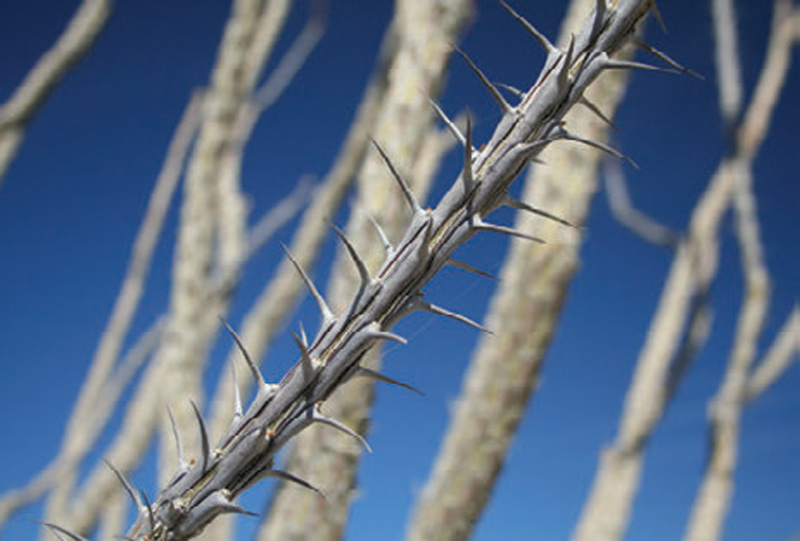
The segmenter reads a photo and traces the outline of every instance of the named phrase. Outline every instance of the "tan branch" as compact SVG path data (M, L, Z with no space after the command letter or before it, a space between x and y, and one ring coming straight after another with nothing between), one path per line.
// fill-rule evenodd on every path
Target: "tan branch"
M27 125L65 74L87 54L103 29L111 11L112 0L84 0L55 44L39 60L10 98L0 109L0 187L3 178L20 145Z
M624 536L639 483L647 442L660 421L677 385L675 363L685 353L686 334L696 327L697 318L703 314L707 295L716 273L719 254L719 230L724 213L732 203L741 168L740 159L753 159L769 123L751 121L755 110L761 110L767 120L772 106L759 99L759 95L777 97L777 92L757 91L736 139L743 142L737 146L743 153L722 159L692 214L689 235L680 245L672 264L645 342L638 359L633 379L628 391L617 436L613 444L604 450L592 489L574 536L577 541L616 541ZM759 82L758 87L774 89L782 85L780 70L772 67L787 64L780 61L781 54L770 51L761 78L771 80L770 84ZM719 65L717 69L724 70L731 66ZM751 133L749 137L742 139L741 133ZM728 79L723 72L718 79ZM685 366L677 372L685 371Z
M800 309L795 307L776 336L770 348L748 378L745 394L748 402L756 399L778 380L785 371L790 367L792 363L800 361Z
M433 171L437 168L441 153L439 145L432 145L423 153L423 145L430 136L433 112L427 97L438 94L447 60L469 12L469 3L462 1L397 1L393 26L396 30L397 52L389 72L389 84L383 106L372 135L405 173L413 163L419 168L409 180L416 197L422 202L426 199ZM259 534L260 541L287 539L337 540L341 538L347 520L361 448L335 431L312 428L297 438L286 461L286 468L320 487L326 495L325 505L320 505L315 495L284 483L278 489ZM358 197L344 231L369 269L376 270L385 256L384 246L376 239L375 229L368 216L379 216L386 233L392 238L398 236L407 223L408 211L386 166L377 153L369 153L359 172ZM359 378L350 382L326 403L325 412L361 433L365 431L373 394L373 386L369 378ZM334 312L342 311L357 288L358 279L346 250L340 248L332 272L327 296ZM364 364L374 369L380 364L377 349L368 353Z
M486 504L519 422L539 381L539 373L558 321L571 279L578 266L578 253L581 243L580 230L522 212L516 217L517 228L548 240L543 246L523 241L512 243L497 290L484 323L495 335L482 337L463 379L462 389L430 477L415 505L405 538L414 541L468 539ZM563 143L547 149L541 156L546 165L532 169L526 181L523 200L578 225L586 221L597 185L596 172L601 156L597 151ZM588 90L587 97L611 118L626 91L628 76L624 73L606 73ZM572 110L566 119L569 130L601 143L608 137L609 125L588 108ZM562 25L559 41L563 47L592 6L592 1L572 1ZM628 50L620 58L628 58L632 51Z
M620 163L615 161L607 160L603 172L609 208L616 219L634 233L647 242L660 246L675 247L679 239L678 235L639 210L633 206L627 189L626 180Z

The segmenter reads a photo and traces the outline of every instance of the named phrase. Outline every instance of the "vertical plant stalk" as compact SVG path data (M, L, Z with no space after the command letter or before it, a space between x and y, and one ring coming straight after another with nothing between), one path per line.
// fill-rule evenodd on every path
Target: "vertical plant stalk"
M202 98L201 93L195 93L183 114L170 144L161 170L156 181L134 242L124 278L104 331L101 336L87 374L66 427L61 448L58 455L47 469L53 472L49 483L40 485L44 489L55 484L48 501L48 516L58 516L66 513L76 482L77 466L93 446L111 412L115 402L109 400L109 384L123 344L127 338L133 318L145 287L155 248L162 231L165 218L178 184L186 157L200 121Z
M399 0L395 5L395 14L392 26L395 30L397 51L388 75L388 86L385 99L372 133L376 140L385 141L387 151L403 170L418 159L431 128L433 113L427 97L438 94L452 48L469 14L469 5L467 1ZM278 487L258 536L261 541L291 539L337 540L342 538L356 481L356 474L361 447L345 435L322 427L315 427L297 436L286 460L286 469L319 487L326 496L324 502L313 492L285 483ZM389 238L397 238L408 219L408 212L385 164L376 152L366 156L358 175L358 196L345 231L368 269L375 271L385 257L384 247L377 240L370 216L376 216ZM340 389L326 404L326 414L364 434L373 397L373 380L358 377ZM341 249L334 265L328 297L332 309L337 312L343 311L358 288L358 278L346 250ZM410 186L419 200L424 201L431 179L415 177ZM374 370L380 365L376 348L368 353L363 363Z
M182 461L178 469L151 504L138 500L139 517L126 536L137 541L167 540L179 541L195 537L220 514L245 512L234 501L239 494L266 476L292 477L273 469L275 454L298 433L317 422L347 432L362 442L362 437L324 412L325 402L344 382L359 374L372 374L359 365L367 351L382 340L404 341L389 329L412 310L432 308L423 301L423 288L449 260L454 251L474 235L484 231L529 236L521 232L490 223L487 219L495 208L508 203L508 187L525 166L553 141L578 141L603 147L569 132L563 125L564 116L600 74L608 70L638 68L640 64L610 58L633 36L637 24L652 6L651 2L634 0L608 7L601 1L565 52L553 47L537 83L514 105L509 104L480 71L476 70L504 113L489 141L479 151L472 147L470 129L465 136L464 169L434 209L423 209L384 151L378 147L413 212L412 220L401 239L392 245L380 269L372 275L350 242L343 238L359 271L361 286L345 311L335 314L299 265L298 269L322 311L323 321L315 338L309 342L297 336L300 357L278 384L267 384L253 362L249 365L259 388L247 409L237 407L229 429L213 449L208 441L204 424L198 417L203 444L200 453Z
M553 242L539 246L519 238L513 242L485 323L493 334L482 336L468 369L447 430L430 477L414 507L406 535L407 540L465 540L469 538L489 498L519 422L538 383L541 368L558 320L571 279L577 267L581 237L580 230L521 211L517 216L516 228ZM569 145L549 147L541 156L546 165L531 170L526 181L523 201L579 226L586 221L592 197L597 190L596 171L600 157L597 150ZM627 86L627 72L604 73L584 95L609 117L613 116ZM566 118L566 127L594 141L606 141L610 125L588 107L573 109ZM587 0L574 0L570 4L560 32L559 45L565 48L594 2ZM630 58L631 50L626 48L617 58Z
M16 155L28 124L47 99L55 87L71 68L77 64L88 52L105 26L112 8L112 0L84 0L55 44L39 60L10 98L0 109L0 187L10 164Z
M239 109L252 91L260 67L252 63L254 33L265 28L262 16L269 10L273 25L281 26L288 8L288 1L271 2L268 10L262 0L235 0L226 26L204 102L204 114L197 141L187 169L173 269L173 279L166 335L126 413L122 429L105 458L124 471L129 470L142 456L167 405L172 405L178 430L186 433L184 444L189 451L201 448L201 440L192 429L195 421L190 399L201 400L200 380L207 347L217 328L217 314L225 312L230 289L217 292L214 276L215 235L218 230L217 215L221 158L233 135L233 122ZM48 511L47 520L68 525L76 531L85 532L94 524L107 496L120 488L112 472L105 466L92 472L77 497L72 497L72 507L60 516ZM173 462L174 452L171 443L160 464L166 472ZM262 42L268 47L275 41L271 39ZM167 422L166 433L172 433Z
M732 161L732 170L736 184L734 199L737 238L739 243L744 280L744 292L732 348L725 373L719 389L709 405L709 449L705 468L684 537L688 541L714 541L721 538L733 491L742 414L745 406L754 397L748 394L759 342L768 310L771 281L763 258L763 247L753 191L753 176L752 167L755 151L752 147L753 131L748 125L754 117L748 114L741 129L732 132L737 139L737 154ZM769 87L776 90L771 93L770 106L762 112L769 118L788 68L791 49L795 41L791 3L786 0L776 0L766 60L757 88ZM767 130L768 122L759 119L761 129ZM734 26L732 18L729 23L716 26ZM743 140L743 133L748 133L748 140ZM763 95L764 91L756 90L756 95ZM725 41L717 47L726 46ZM764 137L756 136L759 141Z
M733 154L723 158L692 214L688 235L680 242L643 348L638 358L633 379L627 394L615 442L603 451L594 483L573 536L574 541L616 541L624 537L639 484L647 442L659 423L697 347L691 336L704 322L707 295L716 273L719 251L719 229L725 213L732 203L737 183L737 160L742 159L753 160L766 132L771 111L779 92L788 62L788 50L775 55L769 54L762 74L772 72L775 66L782 66L778 76L766 78L758 86L741 125L736 132ZM729 103L736 103L723 92L721 99L723 115L727 121L738 116L738 112L731 111ZM723 72L719 77L720 82L736 80L736 76ZM736 64L722 61L717 69L725 69Z
M168 334L163 351L166 374L160 389L159 403L172 407L176 426L190 452L200 449L200 440L195 429L194 411L189 401L202 402L201 376L207 349L218 328L218 315L225 313L232 288L208 299L208 293L214 291L214 260L215 234L229 245L218 252L229 259L217 263L224 265L238 264L243 239L232 239L231 234L244 237L244 215L233 219L230 212L244 212L238 179L224 173L226 151L235 140L235 119L253 91L265 62L288 13L289 0L235 0L221 43L206 100L206 115L200 129L197 145L188 168L173 271ZM161 417L162 432L159 471L162 483L177 466L171 438L171 421L162 410ZM230 219L239 225L223 225L214 217ZM267 39L259 42L259 33L266 34Z

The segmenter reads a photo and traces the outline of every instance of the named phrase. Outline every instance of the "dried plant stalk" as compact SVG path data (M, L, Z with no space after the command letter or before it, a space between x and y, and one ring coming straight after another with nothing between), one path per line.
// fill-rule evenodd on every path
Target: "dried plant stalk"
M453 251L481 230L528 236L486 221L491 212L506 202L509 185L529 161L553 141L578 139L563 126L564 115L580 100L585 89L606 70L633 68L641 65L610 58L634 34L636 25L651 7L650 1L631 1L608 7L601 1L565 52L553 47L539 79L516 106L508 103L482 74L478 72L504 113L492 137L480 151L473 149L469 128L465 137L464 170L434 209L423 209L399 174L393 175L412 211L411 223L376 273L370 273L355 249L350 252L359 270L361 285L345 312L333 313L300 266L299 270L319 305L324 320L315 338L309 344L297 337L301 357L277 385L267 384L251 363L258 390L247 410L237 410L226 434L212 450L199 415L201 450L191 461L181 460L180 467L152 504L139 501L139 517L127 536L132 539L182 540L194 537L212 520L222 513L243 512L233 501L244 490L265 476L284 476L273 469L274 454L303 429L318 422L358 435L321 411L321 405L344 382L363 371L360 362L371 347L382 340L403 340L388 329L412 310L432 308L422 300L422 287L448 262ZM387 156L378 148L393 173L397 172Z
M581 236L580 231L530 213L519 213L516 228L544 238L558 240L541 246L520 239L513 243L486 320L486 325L494 334L482 337L470 364L430 478L416 503L406 536L407 540L468 540L487 502L520 420L539 380L539 372L555 329L571 279L577 267ZM534 207L544 209L576 225L584 224L592 197L597 190L595 174L600 156L596 149L562 145L549 148L541 154L546 166L533 168L527 179L523 199ZM587 91L585 98L612 118L626 88L627 72L603 74ZM572 110L565 120L571 129L595 141L607 140L610 125L588 107ZM571 2L560 33L559 43L565 47L594 2L585 0ZM631 48L620 53L626 58L631 56Z
M693 338L698 328L706 325L706 297L716 273L719 251L719 230L724 214L732 204L741 168L740 160L753 160L767 129L772 107L777 99L788 64L788 48L779 46L775 52L771 48L758 86L741 125L733 133L732 155L724 157L693 212L688 236L680 242L643 348L637 361L634 377L627 394L618 434L614 443L603 451L594 483L573 537L576 541L617 540L624 537L639 483L647 442L660 421L697 346ZM727 90L720 93L721 110L726 123L734 128L739 112L731 109L739 92ZM738 80L738 59L719 61L719 80L733 84ZM735 52L731 49L716 56L727 57Z
M771 282L765 263L754 194L752 164L756 149L745 141L735 147L731 168L735 181L734 207L744 280L744 292L732 348L723 380L709 407L709 450L704 472L684 538L690 541L714 541L721 538L724 521L732 499L742 412L752 395L748 396L749 381L753 373L757 350L768 310ZM776 0L766 62L755 95L764 95L763 87L775 89L762 112L767 120L759 119L759 128L766 131L771 112L787 72L790 53L795 41L791 20L791 3L786 0ZM731 111L729 118L734 137L741 138L747 133L748 141L760 141L764 136L754 134L752 128L746 132L735 128L736 111ZM728 28L728 31L717 31L718 36L736 35L732 14L729 19L717 23L716 28ZM733 43L720 39L717 48L730 47L730 53L717 56L734 57L733 64L738 67L738 60ZM748 113L743 129L747 128L754 117ZM727 112L724 106L729 100L722 100L723 111ZM728 0L719 0L720 4L728 4Z
M65 74L87 54L104 28L112 7L112 0L84 0L64 31L50 50L43 55L11 97L0 109L0 186L11 162L14 158L21 143L27 125Z

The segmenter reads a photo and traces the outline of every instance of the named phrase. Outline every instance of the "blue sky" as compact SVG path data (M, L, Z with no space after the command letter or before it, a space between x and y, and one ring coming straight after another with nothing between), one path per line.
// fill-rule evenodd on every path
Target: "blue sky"
M128 251L172 131L193 88L206 84L229 5L224 1L120 0L94 50L61 84L32 124L0 191L0 430L2 434L0 492L22 484L51 459L122 277ZM612 438L628 381L670 262L670 253L644 244L613 221L601 196L595 200L582 262L544 371L544 384L525 416L494 498L476 531L475 540L564 539L572 529L594 474L599 448ZM721 155L721 131L717 113L709 6L704 2L677 0L660 6L670 33L648 28L652 43L707 77L705 81L660 74L636 74L617 120L616 145L637 160L640 170L626 169L632 196L642 209L672 227L681 229ZM401 539L414 495L423 485L476 338L474 330L423 316L413 316L400 327L411 340L409 346L387 348L386 371L425 390L424 399L395 388L380 388L370 442L375 452L364 459L359 480L361 487L346 538L353 540ZM243 182L257 216L287 193L303 173L324 174L333 157L373 65L378 44L391 15L391 2L332 2L328 33L286 95L264 116L250 144ZM715 315L713 332L652 443L628 539L667 540L681 536L704 458L706 406L723 368L741 295L738 253L727 221L719 278L712 291ZM800 500L800 370L796 367L746 412L735 496L725 538L735 541L785 539L800 533L797 505ZM754 173L767 260L774 282L774 298L765 332L765 346L796 302L800 288L796 213L800 203L796 158L796 126L800 116L800 71L794 66ZM478 0L476 17L461 45L493 79L524 87L536 74L543 60L533 41L495 2ZM37 1L5 5L0 22L0 99L4 100L63 27L77 2ZM468 106L474 115L478 143L487 136L500 115L463 63L454 61L441 103L450 112ZM446 270L428 289L434 300L479 319L492 292L492 282ZM769 22L768 1L739 0L742 59L748 96L761 61ZM166 305L176 213L173 209L134 331L141 331ZM249 264L230 319L235 324L282 252L277 244L268 246ZM506 245L494 236L476 238L464 251L465 258L497 271ZM562 11L556 2L525 3L514 4L553 37ZM1 535L3 539L32 539L40 506L22 513ZM284 336L269 353L267 372L277 378L296 354ZM433 192L439 195L457 174L457 158L448 160ZM212 356L207 378L215 379L228 341L223 338ZM249 509L259 510L270 484L265 482L244 500ZM308 6L302 1L289 21L289 38L301 27ZM288 228L278 235L285 242L292 233ZM319 270L318 281L325 284L326 270ZM313 322L304 305L302 319Z

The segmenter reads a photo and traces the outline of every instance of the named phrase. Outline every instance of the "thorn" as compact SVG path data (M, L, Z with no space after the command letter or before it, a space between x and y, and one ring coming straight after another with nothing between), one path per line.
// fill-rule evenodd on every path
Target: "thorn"
M482 220L473 220L473 227L480 231L487 231L500 233L529 240L537 243L544 244L545 241L537 237L525 233L509 227L489 223Z
M575 41L575 37L573 33L571 36L570 43L567 50L563 55L564 63L558 75L558 86L562 89L566 89L569 84L569 72L573 61L573 57Z
M496 281L498 281L497 277L489 273L479 269L465 262L454 259L450 257L447 261L447 264L454 267L477 275L486 278Z
M304 327L301 322L299 322L300 336L304 345L308 348L308 341L306 333Z
M388 384L395 385L407 389L421 396L425 396L424 393L413 386L397 380L374 370L361 366L360 365L357 369L356 375L366 376Z
M370 214L367 216L375 228L379 237L388 256L390 256L394 253L394 249L385 232L375 218Z
M369 336L378 339L382 339L391 341L399 343L403 345L407 345L407 340L401 336L392 332L379 330L376 324L366 330Z
M475 186L475 182L472 167L473 158L472 153L472 132L471 117L467 114L466 137L464 147L463 179L465 186L465 193L470 194L473 190Z
M596 105L583 95L579 97L578 103L579 103L587 108L597 116L603 121L615 130L619 130L618 126L601 111Z
M538 42L548 54L550 54L558 49L540 32L528 21L513 9L503 0L499 0L500 4L518 21L524 26L529 33L531 33Z
M371 276L363 259L361 258L353 245L342 230L331 222L333 228L346 248L357 268L361 281L362 288L371 282Z
M524 98L525 94L524 92L514 86L503 83L497 82L495 85L508 91L513 94L520 99Z
M367 452L371 453L373 452L367 441L359 434L349 427L337 420L322 414L317 407L312 407L311 413L312 419L316 422L330 426L353 437L359 441L359 442Z
M420 299L417 302L419 308L435 314L445 316L468 325L488 334L495 334L482 325L467 317Z
M606 4L606 0L596 0L595 5L595 13L592 30L592 35L595 36L602 26L606 16L607 8Z
M173 411L169 405L167 405L168 416L170 420L171 428L176 444L176 450L178 457L179 464L180 468L184 468L187 465L184 454L183 447L174 417Z
M242 418L244 414L240 391L238 381L237 371L236 369L235 362L231 362L232 381L234 389L234 399L235 405L234 422L235 422Z
M511 112L515 109L507 103L500 92L498 90L489 80L485 75L462 50L455 46L455 50L463 57L470 67L476 74L498 104L504 114Z
M564 139L584 144L607 153L613 156L626 161L638 170L640 166L630 158L622 154L618 151L602 143L588 139L583 138L573 134L562 128L560 135Z
M502 202L507 206L532 213L557 222L563 225L578 229L579 227L564 219L545 211L527 204L510 196L509 194L506 194Z
M323 316L323 321L328 322L334 320L335 317L323 297L304 270L294 258L288 248L282 244L284 250L286 255L300 275L305 284L318 306Z
M152 505L144 491L140 490L141 497L144 502L144 508L146 509L151 532L154 532L156 527L156 523L153 509Z
M87 541L87 539L82 536L55 524L47 522L34 521L50 529L52 533L62 541L66 541L65 536L69 539L73 541Z
M638 47L669 65L673 68L703 81L706 79L703 76L683 66L663 52L653 47L640 39L635 39L634 42Z
M253 377L261 389L267 386L266 381L255 363L253 362L242 341L238 335L228 323L220 316L220 321L222 322L233 339L249 367Z
M247 510L231 501L229 497L225 494L226 490L225 489L221 489L214 492L209 498L209 504L215 509L222 513L243 515L253 517L257 517L258 515Z
M373 143L395 179L399 185L408 203L411 207L415 214L423 212L421 207L406 181L401 176L381 146L373 138Z
M650 0L650 10L654 17L657 21L662 30L665 34L669 34L663 18L657 5L656 0Z
M202 463L201 472L205 473L208 463L210 452L210 445L207 430L204 421L196 403L193 400L189 400L198 423L201 437L201 443Z
M106 465L112 470L130 498L138 510L142 509L143 505L142 501L135 491L133 487L121 471L118 470L110 461L103 459Z
M294 483L305 488L313 491L324 498L326 497L323 492L319 489L307 481L299 477L284 471L274 469L267 471L266 476L273 477L289 482Z
M315 373L313 361L308 350L296 333L291 332L291 334L301 352L301 359L304 381L307 383L311 381Z
M436 113L452 134L461 145L465 145L466 143L465 137L458 127L455 124L444 112L434 100L429 97L428 100L433 107Z
M666 73L671 73L676 74L681 72L678 70L654 66L649 64L632 61L611 59L604 60L604 69L637 69L651 71L656 71Z

